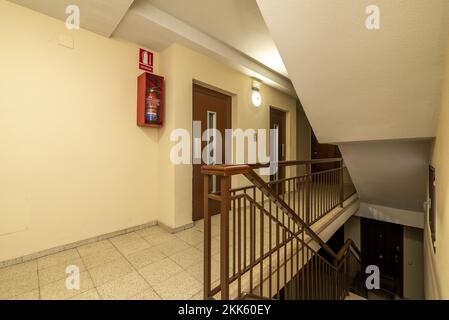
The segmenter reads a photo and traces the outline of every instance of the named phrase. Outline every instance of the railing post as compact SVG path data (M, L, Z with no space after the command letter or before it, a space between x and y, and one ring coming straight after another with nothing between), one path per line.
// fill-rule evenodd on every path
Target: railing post
M220 271L221 293L221 300L229 300L229 204L230 176L221 176L220 187L221 198L220 207Z
M339 165L340 163L340 207L343 208L344 206L344 173L343 160L340 160Z
M307 225L310 225L310 221L311 201L311 175L312 169L311 164L310 162L306 164L306 191L305 189L306 194L305 199L306 203L305 206L306 210L305 215L305 221Z
M348 295L351 287L352 282L351 279L351 253L349 252L347 260L347 268L346 272L347 284L347 293Z
M204 290L204 300L210 299L211 285L211 217L208 209L209 197L209 175L203 175L203 195L204 229L204 266L203 270L204 274L204 284L203 282Z

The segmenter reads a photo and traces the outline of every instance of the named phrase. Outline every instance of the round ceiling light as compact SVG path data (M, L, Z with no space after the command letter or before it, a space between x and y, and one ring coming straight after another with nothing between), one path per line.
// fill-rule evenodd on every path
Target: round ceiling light
M258 107L260 107L262 103L262 98L260 93L258 89L253 88L252 92L251 99L253 106Z

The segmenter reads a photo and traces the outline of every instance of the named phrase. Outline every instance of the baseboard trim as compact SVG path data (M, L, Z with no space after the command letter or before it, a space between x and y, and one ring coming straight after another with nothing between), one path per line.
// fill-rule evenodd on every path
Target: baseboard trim
M105 234L74 242L69 244L59 246L34 253L20 257L4 261L0 261L0 268L8 267L13 265L30 261L66 250L76 248L76 247L97 242L118 236L143 229L149 227L155 226L159 224L157 220L155 220L144 224L128 228ZM169 232L174 233L179 231L172 231L174 232L168 230Z
M189 223L179 227L173 228L166 225L164 223L158 222L158 225L163 228L168 232L174 234L172 233L177 233L191 228L196 224L193 222Z

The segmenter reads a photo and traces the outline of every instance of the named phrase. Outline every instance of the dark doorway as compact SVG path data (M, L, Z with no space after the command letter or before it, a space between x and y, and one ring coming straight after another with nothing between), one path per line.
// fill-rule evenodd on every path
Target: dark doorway
M278 129L278 136L276 141L277 149L278 161L284 161L286 158L286 113L276 108L270 107L270 129ZM285 167L279 167L276 173L270 176L270 181L279 180L285 178ZM273 187L278 194L284 193L284 183L274 184Z
M380 273L380 285L381 291L394 295L403 296L403 225L388 223L371 219L361 218L361 239L362 261L363 271L369 265L375 265L379 267Z
M341 156L338 146L330 144L320 144L317 139L313 131L312 130L311 137L311 158L313 159L336 158L340 158ZM314 164L312 166L312 172L317 172L331 169L338 168L338 162L334 162L336 163L332 163Z
M232 97L194 84L193 87L193 121L201 121L201 133L208 129L216 128L220 132L223 140L221 153L222 157L221 162L224 163L225 159L225 145L224 141L225 135L225 129L230 129L232 125L231 115ZM202 159L202 164L193 164L192 195L192 219L195 221L204 218L203 197L203 177L201 174L201 166L204 164ZM220 178L215 176L211 176L209 182L209 193L214 192L219 192ZM220 211L220 202L213 200L209 200L209 210L211 214L218 214ZM201 150L203 150L208 143L213 141L212 135L209 141L201 141ZM218 155L214 149L211 149L209 153L212 160L214 155Z
M344 225L342 225L331 237L326 243L335 253L338 253L339 251L343 246L345 241L344 232ZM325 258L328 262L332 264L333 263L333 259L327 252L327 251L322 248L318 252L321 257Z

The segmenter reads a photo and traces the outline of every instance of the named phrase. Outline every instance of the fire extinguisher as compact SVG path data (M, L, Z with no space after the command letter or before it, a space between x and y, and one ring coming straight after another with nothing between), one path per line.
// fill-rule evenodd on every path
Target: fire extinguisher
M160 100L158 94L158 87L151 87L149 91L147 98L146 109L146 118L147 122L152 122L152 123L160 121L159 120L159 116Z

